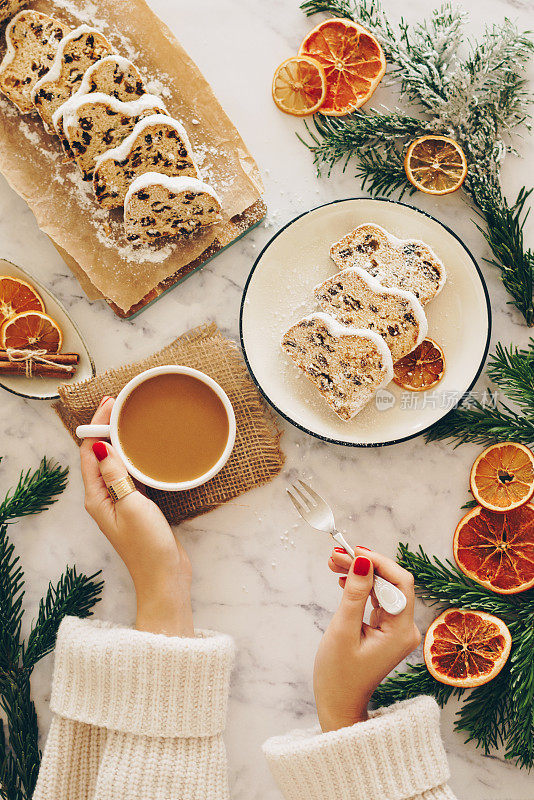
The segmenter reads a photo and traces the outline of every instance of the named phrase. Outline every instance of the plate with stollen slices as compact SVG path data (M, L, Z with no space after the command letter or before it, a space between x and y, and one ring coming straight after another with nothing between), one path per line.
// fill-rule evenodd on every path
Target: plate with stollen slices
M459 403L472 388L482 370L488 350L491 331L491 312L487 287L474 257L451 229L428 214L406 204L389 200L351 198L322 205L293 219L267 243L252 268L243 293L240 318L241 344L251 376L267 401L285 419L312 436L338 444L363 447L382 446L401 442L422 434Z
M21 268L4 259L0 259L0 387L12 393L28 399L54 400L59 398L58 386L64 383L92 378L96 373L94 361L80 331L59 300L44 286Z

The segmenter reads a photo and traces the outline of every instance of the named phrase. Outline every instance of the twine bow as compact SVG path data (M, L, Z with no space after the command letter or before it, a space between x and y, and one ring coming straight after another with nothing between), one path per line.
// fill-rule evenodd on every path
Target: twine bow
M46 358L48 351L44 349L35 349L37 350L23 349L7 348L6 352L8 360L15 363L24 363L25 367L25 374L27 378L31 378L33 374L33 368L34 364L40 364L54 367L61 371L70 371L71 367L67 365L60 364L56 362Z

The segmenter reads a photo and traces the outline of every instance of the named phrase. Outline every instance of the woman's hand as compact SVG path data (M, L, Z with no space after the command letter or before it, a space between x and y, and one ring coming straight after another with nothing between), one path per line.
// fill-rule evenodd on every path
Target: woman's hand
M136 627L141 630L170 635L194 636L190 594L191 582L191 564L180 543L176 542L172 530L159 508L140 491L133 492L114 503L108 494L107 485L128 475L126 468L109 443L87 438L80 447L81 467L85 490L85 507L126 565L135 585L137 600L137 612ZM109 423L114 400L105 396L91 422L97 424Z
M354 562L344 550L336 547L329 561L330 570L342 575L339 581L344 590L341 603L321 641L316 658L314 673L314 689L319 720L323 731L337 730L367 719L367 706L376 687L397 664L403 660L420 642L420 634L414 623L414 592L412 575L390 559L373 551L358 547ZM374 570L384 578L397 586L406 596L407 604L403 612L397 616L391 615L380 608L372 589ZM367 598L371 597L373 608L369 625L362 622Z

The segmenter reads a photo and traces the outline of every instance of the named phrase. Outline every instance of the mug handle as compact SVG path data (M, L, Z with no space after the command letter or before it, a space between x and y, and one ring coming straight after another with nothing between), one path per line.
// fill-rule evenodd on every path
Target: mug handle
M104 438L110 439L110 425L81 425L76 428L76 436L81 439L88 438L95 438L99 439Z

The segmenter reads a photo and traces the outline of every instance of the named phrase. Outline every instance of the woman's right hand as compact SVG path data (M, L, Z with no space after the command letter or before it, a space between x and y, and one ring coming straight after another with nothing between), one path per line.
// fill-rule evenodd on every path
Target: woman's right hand
M344 589L341 603L323 637L317 653L314 672L314 689L319 720L323 731L337 730L367 719L367 706L376 687L420 642L420 634L414 623L414 606L415 600L413 576L389 558L365 548L357 548L354 562L344 550L336 547L329 561L329 569L341 575L340 584ZM405 594L407 600L406 609L395 617L380 608L373 590L374 570L381 576L395 585ZM363 622L365 605L369 596L374 606L369 625Z
M81 468L85 489L85 507L124 562L130 573L135 587L137 600L137 614L136 627L140 630L170 635L193 636L194 632L191 605L191 565L183 547L175 538L169 524L158 506L140 491L133 492L114 503L107 490L108 485L128 476L125 466L111 444L93 439L85 439L80 448ZM109 423L114 400L109 397L103 399L92 420L95 425Z

